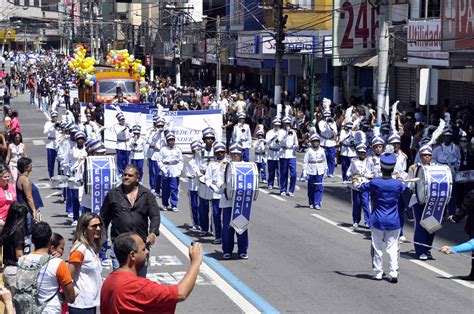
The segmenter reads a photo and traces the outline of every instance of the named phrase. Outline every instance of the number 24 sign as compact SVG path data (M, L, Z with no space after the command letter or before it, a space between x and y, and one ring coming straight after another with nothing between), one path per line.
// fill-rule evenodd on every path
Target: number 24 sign
M339 2L340 6L335 6L335 8L339 8L335 23L337 28L336 30L338 37L338 44L339 52L341 55L341 50L350 49L352 54L365 51L367 49L372 49L376 48L377 30L379 26L376 9L365 0L359 1L361 0L345 0L335 2Z

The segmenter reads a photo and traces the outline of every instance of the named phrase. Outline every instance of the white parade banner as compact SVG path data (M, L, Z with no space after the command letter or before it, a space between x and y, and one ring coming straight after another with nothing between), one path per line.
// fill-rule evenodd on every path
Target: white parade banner
M208 127L212 127L215 130L218 141L222 138L222 114L220 110L171 111L165 109L161 112L161 116L165 119L166 123L165 129L174 130L176 137L176 145L181 148L184 153L191 153L190 145L193 140L202 140L202 130ZM119 107L125 117L126 123L130 125L130 129L135 123L141 125L141 136L146 137L148 130L153 127L153 117L158 111L154 105L150 104L118 104L113 105L105 105L104 112L104 123L106 128L104 135L104 144L107 149L116 149L116 135L112 127L118 123L116 116Z

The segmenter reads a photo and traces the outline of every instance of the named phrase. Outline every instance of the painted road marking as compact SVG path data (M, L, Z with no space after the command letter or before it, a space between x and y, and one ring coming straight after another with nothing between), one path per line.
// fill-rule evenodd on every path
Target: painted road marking
M258 312L258 309L248 301L236 290L231 286L221 277L217 273L212 270L205 261L201 266L201 272L207 275L210 279L214 281L217 287L222 291L244 312ZM160 231L183 255L188 256L188 248L170 231L162 224L160 226Z
M342 226L340 226L340 224L329 219L318 214L314 214L313 212L312 216L317 218L330 224L339 228L340 229L352 234L358 234L355 232L350 228Z
M45 145L45 144L44 140L34 140L32 141L33 145L38 146Z
M62 192L54 192L50 194L45 197L47 199L53 196L57 196L62 195Z
M218 288L222 291L245 313L250 312L278 313L278 310L272 306L247 286L240 280L217 261L205 254L203 258L203 263L201 267L202 272L212 280ZM186 236L172 223L164 216L162 216L160 228L164 236L178 248L182 254L188 257L188 247L185 246L192 243L190 238Z
M265 194L269 194L270 192L262 188L257 189L260 191L258 192L261 192Z
M466 281L454 278L453 279L454 276L440 269L428 264L428 263L424 262L414 259L406 258L406 259L435 273L453 281L464 286L469 288L474 289L474 285L469 283ZM352 234L357 234L359 233L355 232L350 228L345 227L341 226L337 223L327 218L317 214L310 214L313 216L332 225Z
M274 194L270 195L272 197L280 201L286 202L287 201L283 198L277 195L272 195Z
M179 283L185 275L187 271L180 271L176 272L170 273L165 272L159 273L147 273L147 279L158 283L164 285L175 285ZM200 273L197 277L196 281L196 285L203 285L207 286L211 285L215 285L210 278L208 278L204 274Z
M44 189L49 188L51 187L50 183L43 183L39 182L41 183L35 183L35 185L36 185L38 189Z
M408 259L409 261L414 263L431 271L451 280L468 288L474 289L474 284L469 283L466 281L454 278L453 279L454 276L425 262L413 259Z
M176 256L170 255L163 255L161 256L150 256L149 261L149 263L148 261L150 267L163 266L179 266L183 265L183 264L180 259Z

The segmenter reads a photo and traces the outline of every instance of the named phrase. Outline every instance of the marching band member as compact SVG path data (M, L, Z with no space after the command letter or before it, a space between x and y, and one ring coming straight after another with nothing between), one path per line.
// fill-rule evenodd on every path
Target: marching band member
M323 114L324 119L318 122L318 127L320 132L321 140L321 145L324 149L326 153L326 157L328 165L328 177L333 177L334 172L336 165L336 141L338 133L337 126L334 120L331 116L331 111L324 111Z
M82 131L77 131L75 135L76 146L71 149L69 153L68 158L70 173L72 181L70 185L70 193L71 201L73 212L73 221L71 226L76 226L80 215L80 206L81 208L80 199L80 193L83 192L79 190L83 188L83 175L85 159L87 155L84 145L86 138L86 134Z
M266 170L266 148L265 133L263 129L259 129L256 133L257 139L253 144L254 148L254 161L256 164L259 171L260 177L263 183L267 183Z
M225 197L221 197L220 206L222 209L223 218L222 216L222 244L223 254L222 258L226 260L230 259L233 251L234 243L234 236L235 230L230 224L231 219L232 215L232 200ZM241 234L237 234L237 238L238 254L240 259L248 259L248 255L247 253L249 240L248 237L248 230L244 230L246 231ZM242 150L241 146L237 143L231 145L229 150L231 159L231 162L240 162L242 158ZM217 182L217 185L221 187L221 190L224 190L226 185L224 175L220 178L225 182Z
M446 165L450 168L453 178L455 178L461 163L461 156L459 147L453 143L453 132L449 129L443 133L443 143L434 149L432 158L436 163ZM448 214L451 215L455 214L456 210L456 184L452 184L452 189L451 198L448 205Z
M352 181L362 182L366 182L371 176L369 165L369 161L366 157L367 147L363 144L359 144L356 148L358 158L352 159L351 164L347 173L347 177L352 179ZM353 188L352 193L352 205L353 227L356 228L358 227L361 219L361 209L364 213L364 221L366 227L370 227L370 208L369 193L359 191Z
M355 149L354 134L352 129L353 125L353 121L346 121L344 124L339 136L341 148L340 147L341 164L341 168L343 180L345 182L348 180L347 175L347 171L349 168L352 158L355 158L357 155Z
M235 143L240 143L243 148L243 161L250 162L249 154L251 143L252 137L249 125L245 123L246 116L245 112L239 112L238 115L238 124L234 127L232 137L232 141Z
M130 152L129 141L131 137L130 132L129 125L125 121L125 115L121 112L117 112L116 117L119 122L112 127L116 135L117 139L116 147L117 163L117 167L121 177L126 166L129 162Z
M401 145L401 139L399 134L396 133L392 133L388 138L388 143L392 145L393 147L393 152L397 158L397 162L395 166L393 174L394 174L394 178L399 179L406 179L408 175L406 171L407 171L407 159L408 159L405 153L400 149Z
M225 168L228 162L225 157L226 149L224 142L216 142L214 146L214 152L216 157L215 161L210 163L204 176L204 180L207 186L212 192L212 212L214 231L214 237L213 244L222 244L222 209L219 205L221 197L221 192L218 186L217 187L217 182L222 182L225 172Z
M67 142L63 145L62 149L64 152L64 161L62 164L63 174L69 178L71 177L71 170L69 160L69 155L73 147L77 146L75 138L75 134L79 131L77 127L73 122L68 122L67 128L69 135ZM69 218L73 218L74 214L73 213L72 194L72 190L67 183L66 192L66 210Z
M183 168L183 157L181 149L175 145L175 133L172 131L167 131L165 135L167 145L162 147L159 154L158 165L162 175L162 201L163 207L174 212L178 212L179 182L179 178Z
M166 145L165 132L164 133L165 119L157 117L155 125L156 125L156 131L153 135L150 140L149 148L147 149L151 150L151 162L150 160L154 175L154 191L157 196L161 195L162 185L162 177L160 169L158 165L159 154L162 147Z
M388 143L393 146L393 152L397 159L397 161L393 173L394 178L401 180L408 178L407 167L407 157L405 153L400 149L401 145L401 139L399 133L392 133L388 138ZM406 210L406 205L403 201L399 201L399 205L401 224L400 241L405 242L406 238L403 231L404 221L404 215L403 215ZM407 199L404 196L402 199L403 200ZM408 215L412 214L408 212Z
M414 242L422 243L428 246L432 246L435 234L436 233L430 233L424 228L420 224L425 206L425 204L421 204L417 202L413 207L415 219L414 238ZM432 159L432 150L431 146L425 145L420 148L418 154L419 154L421 163L410 166L408 174L408 178L415 178L417 171L418 167L420 167L432 165L431 161ZM432 259L430 248L415 243L414 245L416 254L420 260ZM416 182L412 187L415 188L416 186Z
M144 157L145 157L144 151L145 147L145 140L141 136L141 125L134 125L132 129L133 136L130 142L131 152L130 156L131 164L136 166L139 170L139 182L142 182L143 176Z
M100 139L101 137L101 132L102 130L96 122L92 120L92 115L89 111L85 116L87 121L84 124L84 132L85 132L88 139Z
M207 186L203 180L208 167L211 162L215 160L215 154L213 145L215 141L215 135L214 131L210 126L202 131L203 136L204 146L201 154L199 166L201 173L199 189L199 215L201 231L200 236L206 236L210 235L209 228L209 203L212 199L212 192Z
M381 155L384 151L384 143L385 145L383 138L377 136L372 139L372 149L373 155L369 157L370 162L369 171L369 172L373 174L373 177L377 177L378 178L382 176L380 162L380 157Z
M308 177L308 191L309 205L311 209L321 209L323 190L323 178L328 169L325 151L320 145L320 136L315 132L310 138L311 146L305 154L303 164L303 175Z
M299 145L296 130L291 129L291 120L289 116L287 116L282 119L283 125L283 130L280 134L284 135L280 140L280 147L281 145L280 154L280 195L294 196L294 192L296 183L297 172L296 171L296 150ZM290 176L290 185L287 191L288 180L288 176Z
M280 129L281 123L280 118L276 118L272 121L273 125L273 129L268 131L265 138L268 149L267 164L268 162L268 189L273 189L275 178L276 173L279 168L280 152L281 145L280 140L283 136L284 131Z
M188 188L190 204L191 213L191 217L193 225L193 230L200 230L199 213L199 178L201 174L199 167L200 160L199 159L201 151L201 145L199 141L193 141L191 144L192 158L186 163L186 175L188 179Z
M153 194L155 193L155 182L157 163L156 161L152 159L155 149L153 141L153 138L158 130L157 126L157 122L159 118L159 116L155 114L153 117L153 127L146 130L146 155L148 167L149 181L150 189Z
M54 167L57 157L58 142L57 141L57 132L56 128L58 127L58 112L53 110L50 114L51 120L46 122L44 126L44 133L47 137L48 141L46 145L47 151L47 161L49 178L54 177Z
M373 279L378 280L382 280L383 272L383 243L385 240L386 246L386 251L389 257L389 281L392 283L397 283L399 270L398 260L399 256L399 237L401 228L398 205L401 195L407 188L401 181L392 178L392 174L397 160L395 155L390 153L383 153L380 158L383 178L376 178L367 183L358 183L356 178L354 178L354 183L361 193L370 193L374 206L370 221L372 244L371 250L373 271Z

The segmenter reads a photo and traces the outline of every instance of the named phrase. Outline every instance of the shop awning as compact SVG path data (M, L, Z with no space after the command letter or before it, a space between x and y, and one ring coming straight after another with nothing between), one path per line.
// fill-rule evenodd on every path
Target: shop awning
M378 56L376 55L374 56L368 56L355 58L353 62L350 64L356 67L377 67L378 65Z

